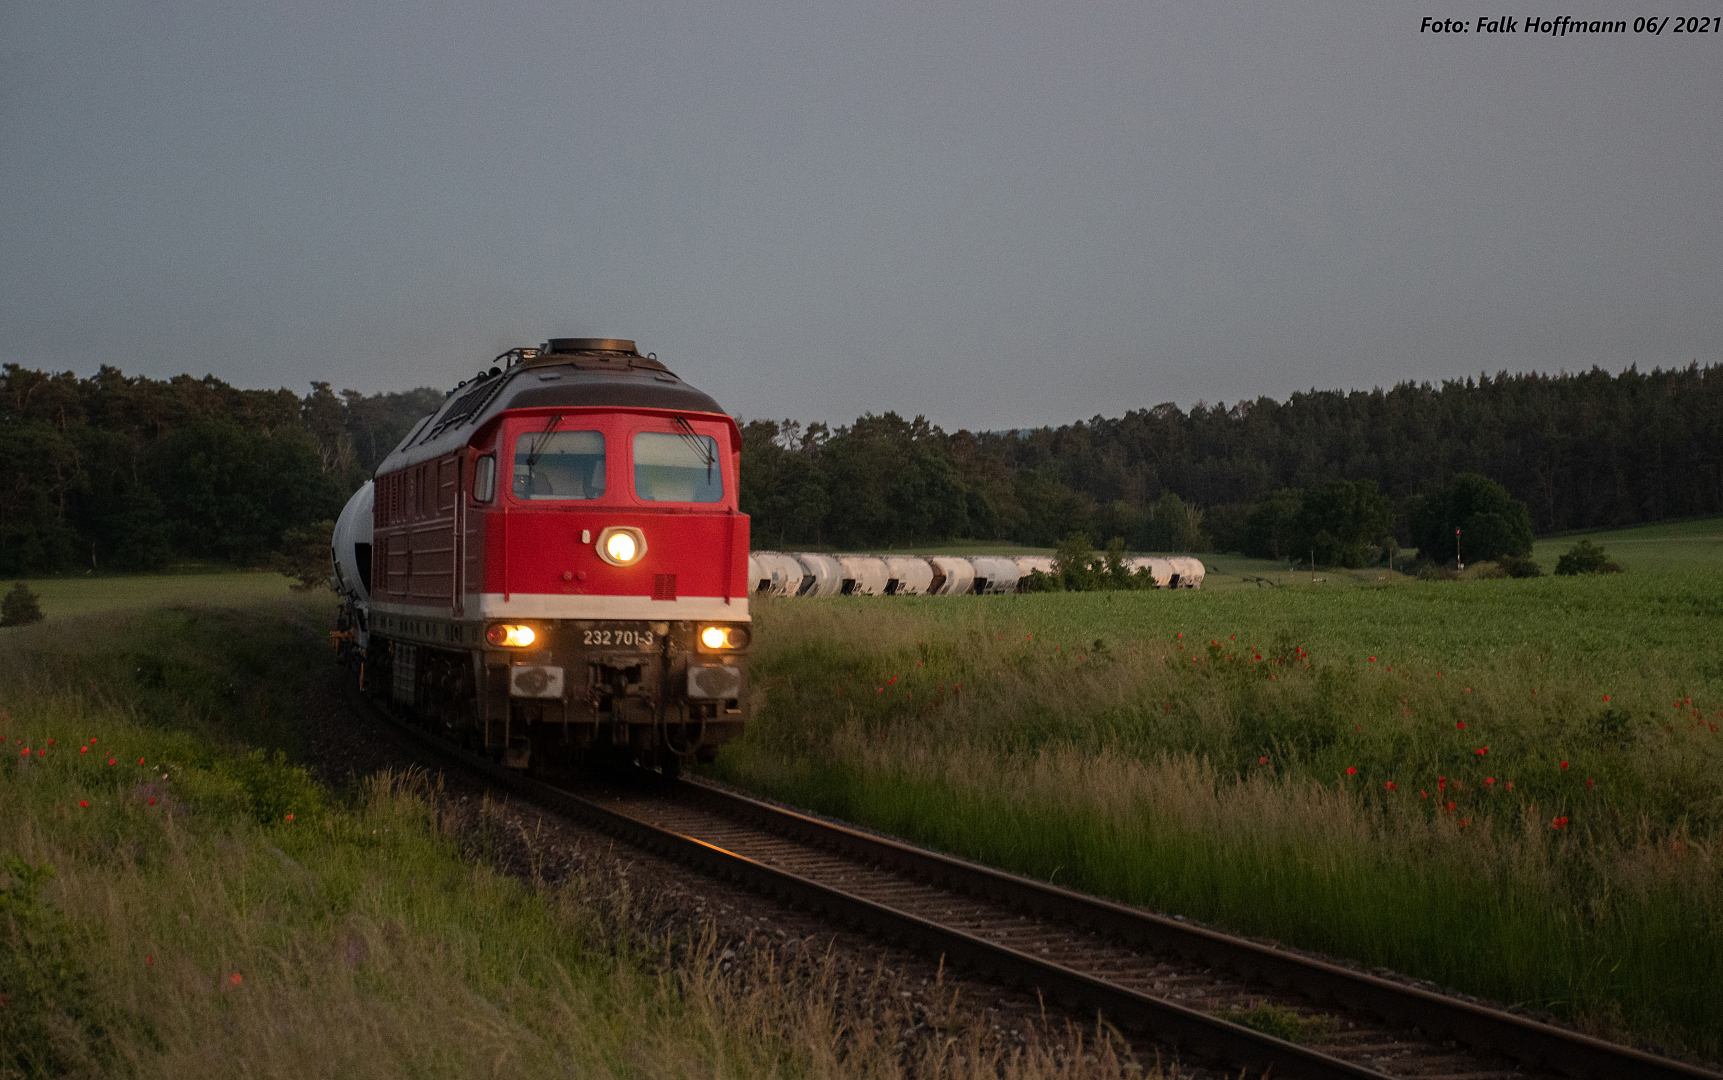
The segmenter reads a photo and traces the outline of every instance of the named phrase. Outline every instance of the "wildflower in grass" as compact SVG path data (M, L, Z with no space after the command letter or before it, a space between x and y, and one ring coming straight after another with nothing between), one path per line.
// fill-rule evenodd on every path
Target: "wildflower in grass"
M146 957L144 958L146 966L153 966L154 961L152 955L146 955Z
M898 680L898 676L893 675L888 681L886 685L890 685L895 684Z
M112 765L116 764L116 760L114 758L110 758L108 762L109 765Z
M1595 781L1591 778L1587 778L1585 785L1588 789L1593 787Z
M294 814L288 813L285 819L286 821L291 822L294 820Z
M156 798L152 796L148 801L149 805L155 805L156 801Z
M1512 791L1514 787L1514 782L1510 780L1506 782L1505 786L1505 790Z
M1559 830L1565 828L1569 822L1568 816L1558 816L1552 820L1551 825L1552 829Z
M1376 662L1376 657L1371 655L1368 659L1369 662Z
M88 747L86 746L80 748L80 754L84 754L88 752Z
M1449 801L1446 805L1445 812L1450 813L1454 812L1457 808L1457 802L1453 801Z
M1488 777L1485 781L1485 785L1493 787L1495 785L1496 781L1494 777Z
M1357 774L1357 768L1353 766L1348 766L1346 770L1346 775L1351 776Z
M1260 661L1263 657L1259 654L1254 654L1254 661Z
M1559 763L1559 768L1565 771L1569 768L1569 761L1564 760Z
M143 765L145 760L145 759L141 757L137 760L139 765Z
M96 737L91 737L89 741L90 745L94 745L98 742Z
M1445 791L1447 785L1447 781L1445 777L1439 775L1438 780L1438 791Z
M30 747L24 747L21 752L22 756L28 757L30 753Z
M1458 823L1459 828L1465 828L1469 826L1470 822L1469 818L1461 818Z
M1389 781L1384 784L1385 790L1392 791L1396 791L1397 787L1394 781Z
M53 745L55 740L52 737L47 740L49 746Z
M242 980L242 975L239 973L235 973L230 976L229 981L231 985L237 986L241 984Z
M1268 763L1269 759L1267 756L1259 757L1259 765L1266 764Z
M1419 793L1422 799L1427 800L1429 797L1427 791L1421 789Z
M80 808L88 808L89 804L88 800L81 800L79 804Z
M1475 750L1475 754L1481 757L1486 755L1489 751L1489 747L1480 747Z
M1457 729L1461 730L1465 729L1466 725L1465 721L1458 721L1456 725Z
M1606 703L1611 700L1611 696L1607 694L1603 695L1603 699Z

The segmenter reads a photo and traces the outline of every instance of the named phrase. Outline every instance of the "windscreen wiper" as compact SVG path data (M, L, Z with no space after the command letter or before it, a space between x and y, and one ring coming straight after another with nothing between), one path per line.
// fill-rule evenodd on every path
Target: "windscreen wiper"
M674 421L681 429L678 433L686 444L690 446L705 465L708 484L712 479L712 468L716 459L715 451L710 447L710 437L704 437L697 434L684 416L676 415Z
M528 486L530 491L530 482L537 462L546 448L552 435L562 420L562 416L559 414L552 417L548 425L535 441L526 461Z

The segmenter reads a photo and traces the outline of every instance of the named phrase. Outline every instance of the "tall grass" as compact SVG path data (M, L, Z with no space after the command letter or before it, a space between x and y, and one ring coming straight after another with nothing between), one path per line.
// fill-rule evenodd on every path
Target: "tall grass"
M755 725L719 759L718 774L747 787L1035 876L1406 972L1494 998L1556 1011L1592 1029L1718 1055L1723 984L1723 670L1718 665L1723 574L1406 585L1377 589L1043 596L967 600L788 602L758 607Z
M471 838L441 815L434 783L421 773L381 773L344 792L325 789L291 758L298 736L297 692L327 658L314 633L324 611L290 604L245 612L166 610L74 626L46 624L0 644L0 1078L54 1076L267 1077L1012 1076L1123 1075L1109 1040L1057 1039L1014 1056L986 1047L949 1006L918 1023L894 993L870 992L868 978L816 957L791 967L764 951L731 956L710 933L670 938L650 931L664 915L614 864L589 859L588 871L555 888L511 877L462 855Z

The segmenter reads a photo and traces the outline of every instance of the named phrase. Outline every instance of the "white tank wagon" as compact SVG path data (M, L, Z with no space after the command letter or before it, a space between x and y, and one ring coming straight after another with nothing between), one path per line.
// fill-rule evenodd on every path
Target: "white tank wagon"
M797 595L813 598L820 598L839 595L843 592L844 569L842 563L833 556L816 553L795 553L793 557L798 561L804 572L802 589Z
M889 576L885 591L886 595L924 595L930 591L935 572L931 564L925 558L910 556L888 556L884 558Z
M750 553L748 561L748 573L749 591L755 593L769 592L771 588L771 571L761 561L758 553Z
M350 499L339 516L332 534L331 551L337 587L344 598L342 621L347 622L347 611L352 612L350 625L339 625L337 633L352 632L352 645L362 652L369 644L369 624L372 562L374 482L368 480Z
M967 595L973 587L976 572L968 559L952 556L933 556L928 561L934 570L934 577L928 588L928 594L946 596Z
M890 576L885 561L878 557L862 555L843 555L837 557L843 568L843 585L841 591L844 595L884 595Z
M762 575L767 584L764 590L773 595L798 596L806 583L807 571L795 556L777 552L758 552L751 555L750 559L758 562Z
M1050 557L1044 556L1020 556L1014 558L1020 572L1021 579L1027 579L1032 572L1038 571L1044 575L1055 576L1054 560Z
M973 594L994 594L1015 593L1023 574L1015 559L1006 557L976 556L969 559L974 571Z
M1168 581L1168 587L1195 589L1200 588L1205 576L1205 567L1201 560L1190 556L1174 556L1169 561L1176 578Z

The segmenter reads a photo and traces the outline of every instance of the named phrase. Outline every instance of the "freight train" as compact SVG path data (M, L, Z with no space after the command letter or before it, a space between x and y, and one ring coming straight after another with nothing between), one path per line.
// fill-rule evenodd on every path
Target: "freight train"
M673 773L690 760L708 760L747 723L749 631L749 519L737 507L740 432L721 406L625 339L552 339L539 347L513 349L450 392L442 407L418 423L346 505L335 528L332 557L343 604L336 637L361 686L393 712L513 768L571 766L597 758L621 758Z
M843 595L982 595L1019 592L1033 572L1052 573L1054 560L1043 556L1016 557L992 556L935 556L927 558L908 556L838 555L760 551L750 554L748 578L753 592L787 596L820 597ZM1158 588L1200 589L1206 573L1202 560L1188 556L1137 556L1125 560L1130 570L1146 570Z

